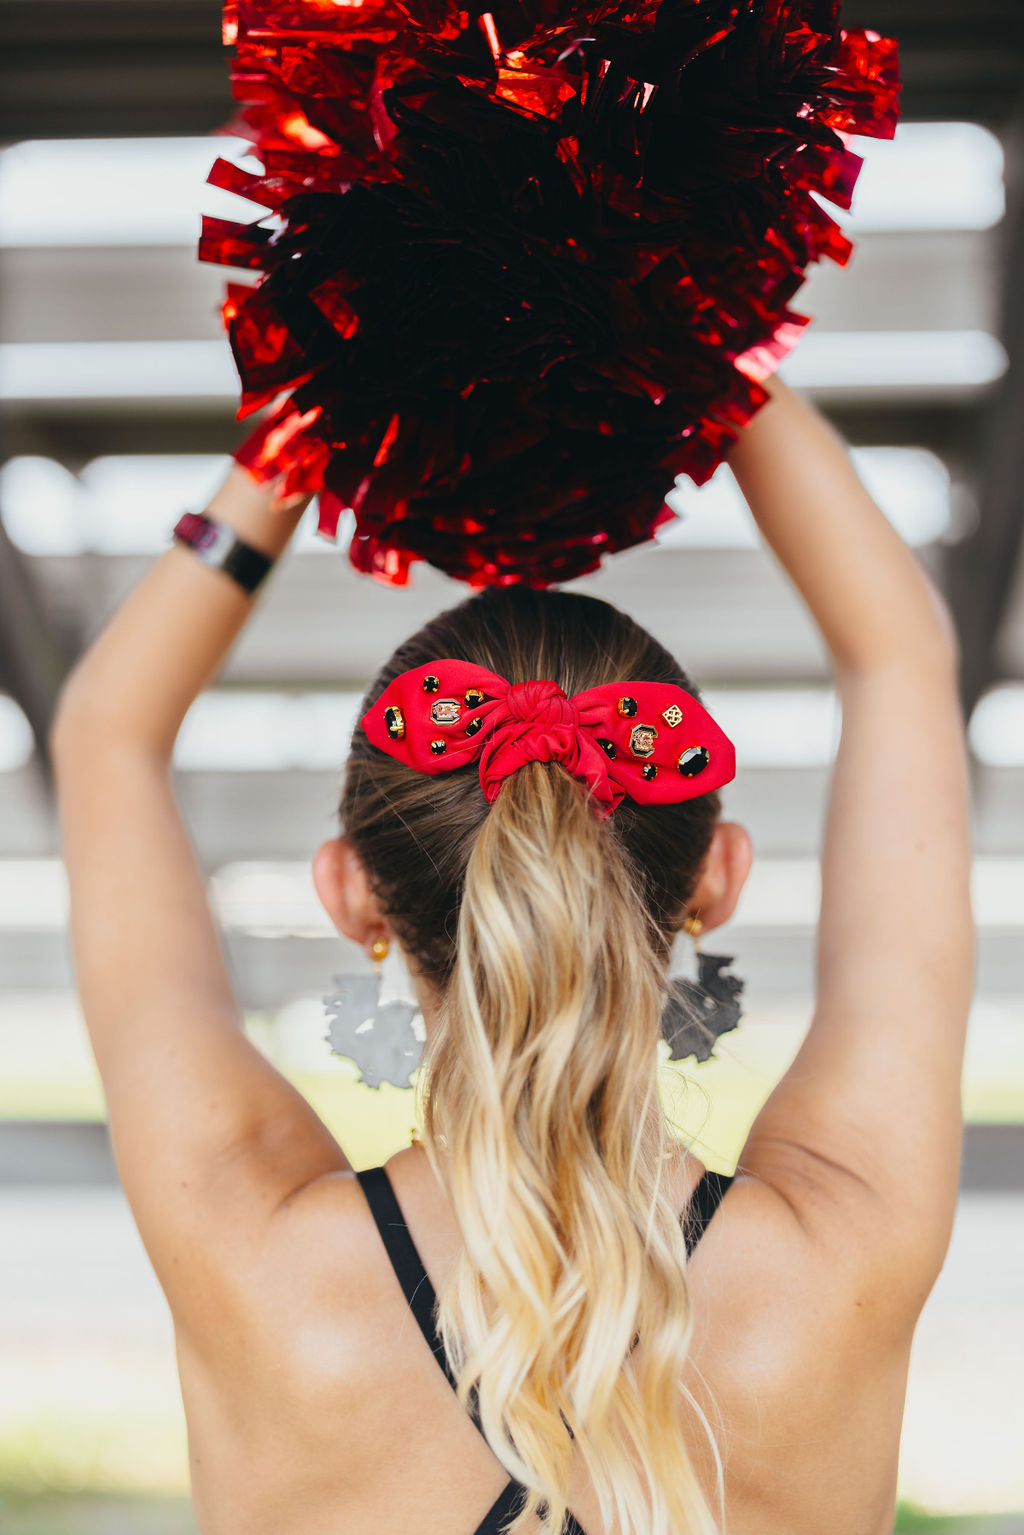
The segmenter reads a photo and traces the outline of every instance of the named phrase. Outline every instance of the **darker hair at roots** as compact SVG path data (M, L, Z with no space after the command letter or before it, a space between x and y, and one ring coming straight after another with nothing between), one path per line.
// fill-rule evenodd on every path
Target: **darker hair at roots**
M346 769L339 811L343 830L362 861L376 895L414 967L442 994L453 971L460 902L467 862L490 808L481 789L476 762L438 775L423 775L375 748L357 724ZM439 614L398 647L367 690L360 713L367 711L400 672L446 657L475 663L518 683L534 679L552 680L568 695L614 681L674 682L700 701L700 692L672 655L635 621L608 603L582 594L503 586L488 589ZM649 920L651 935L665 953L697 880L721 807L718 791L675 804L639 805L626 798L603 824L614 839ZM559 764L547 764L547 772L563 773Z

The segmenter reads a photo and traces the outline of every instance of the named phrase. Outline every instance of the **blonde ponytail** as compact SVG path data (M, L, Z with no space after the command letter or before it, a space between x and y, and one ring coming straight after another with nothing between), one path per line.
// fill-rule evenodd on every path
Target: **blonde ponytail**
M707 1423L682 1383L692 1326L683 1235L663 1178L664 1154L673 1145L657 1092L657 1070L665 943L625 849L588 806L586 789L556 765L531 763L507 779L477 834L466 864L450 985L420 1076L425 1146L456 1213L464 1246L439 1297L439 1326L464 1406L475 1387L484 1434L511 1476L528 1487L529 1500L509 1529L515 1535L537 1516L545 1535L561 1533L574 1448L591 1474L603 1520L624 1535L719 1535L720 1527L698 1482L684 1430L683 1399L695 1409L689 1420ZM708 1435L721 1500L721 1465L709 1428Z

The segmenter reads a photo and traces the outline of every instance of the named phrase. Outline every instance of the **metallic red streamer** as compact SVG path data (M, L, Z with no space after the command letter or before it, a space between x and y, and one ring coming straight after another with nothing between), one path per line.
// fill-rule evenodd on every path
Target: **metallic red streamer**
M762 385L810 322L788 306L814 260L848 261L853 245L817 199L848 209L861 163L844 136L893 137L898 117L897 43L872 31L839 26L839 0L630 0L585 6L561 0L501 0L486 11L464 10L452 0L234 0L224 8L224 41L235 48L232 87L241 109L225 130L248 138L261 168L250 172L217 160L208 179L268 208L272 224L204 220L199 259L261 272L257 285L230 284L223 312L242 385L240 419L270 404L271 412L235 455L260 479L284 474L287 491L319 492L321 531L334 536L343 507L356 510L353 565L389 583L403 583L419 558L473 584L559 582L596 568L604 555L646 540L670 515L663 497L678 473L704 484L767 395Z

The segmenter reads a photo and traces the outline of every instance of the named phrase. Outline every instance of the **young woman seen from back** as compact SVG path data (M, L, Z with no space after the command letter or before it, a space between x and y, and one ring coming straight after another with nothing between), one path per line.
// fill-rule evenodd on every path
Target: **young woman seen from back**
M212 679L255 604L235 583L176 546L155 563L73 671L52 733L80 995L105 1086L118 1165L132 1209L173 1313L199 1523L205 1535L494 1535L516 1514L515 1535L568 1528L604 1535L890 1535L910 1339L944 1257L955 1209L961 1136L960 1075L974 964L966 765L955 631L939 592L856 478L843 444L809 404L774 380L770 399L733 447L729 461L764 538L807 605L830 655L843 718L825 828L814 1015L799 1053L753 1123L732 1182L713 1182L665 1121L655 1079L668 944L688 916L710 931L732 915L752 861L748 832L723 818L717 791L662 805L624 799L606 816L564 760L525 760L487 800L476 764L427 773L378 748L358 726L344 776L340 834L322 845L313 865L318 893L338 930L363 947L398 944L413 972L426 1026L423 1138L361 1180L316 1112L247 1040L168 771L176 733L192 700ZM567 696L624 680L697 688L668 652L629 617L585 595L497 588L441 614L396 651L367 692L367 711L399 674L445 658L475 663L518 685L544 678ZM282 552L304 509L271 510L269 493L233 468L209 511L272 558ZM440 1300L435 1348L417 1304L433 1290Z

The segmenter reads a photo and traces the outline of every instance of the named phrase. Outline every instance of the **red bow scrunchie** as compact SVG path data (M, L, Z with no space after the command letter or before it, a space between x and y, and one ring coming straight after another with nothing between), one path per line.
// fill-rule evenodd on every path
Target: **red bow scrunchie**
M493 802L505 778L529 761L555 761L587 785L607 816L626 795L639 803L675 803L710 792L735 777L735 746L692 694L676 684L634 681L605 684L568 697L554 682L538 680L515 684L480 666L453 659L440 659L398 675L362 718L361 725L371 743L421 773L436 774L479 760L480 782L487 802Z

